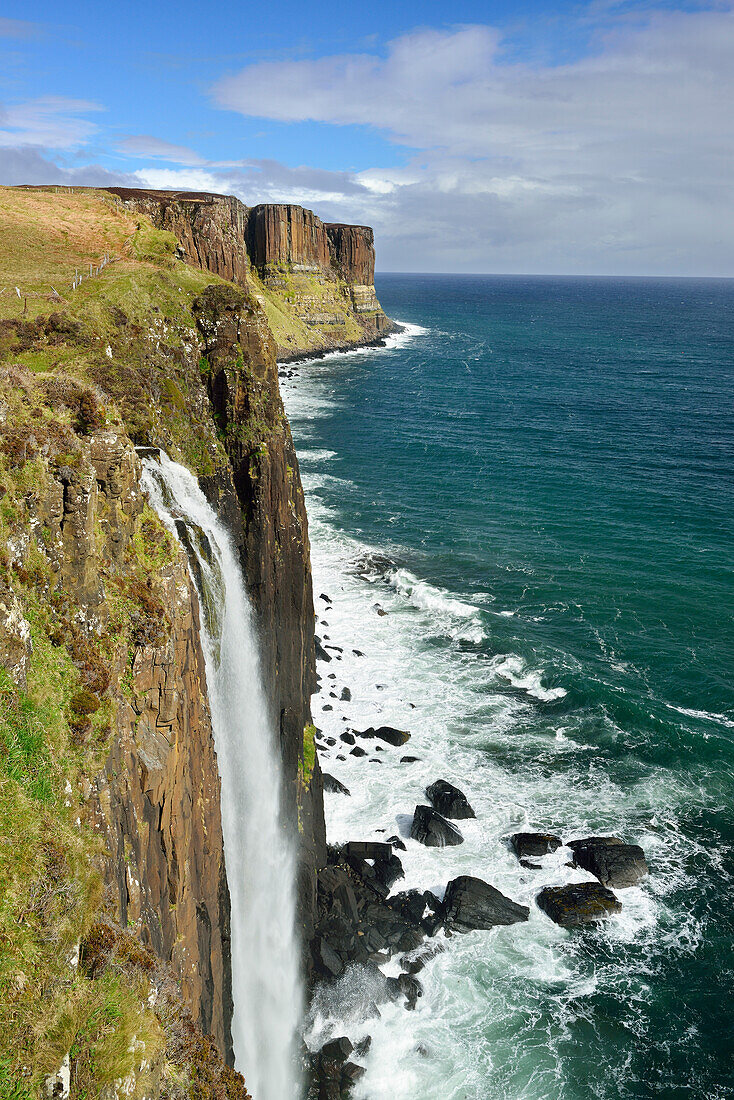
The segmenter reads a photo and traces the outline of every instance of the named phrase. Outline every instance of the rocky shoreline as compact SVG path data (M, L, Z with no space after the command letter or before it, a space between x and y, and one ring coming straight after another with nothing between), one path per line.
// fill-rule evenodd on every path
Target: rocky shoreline
M410 839L429 847L446 848L464 843L458 823L477 817L464 792L441 777L425 787L425 804L416 805L411 816L401 815L395 834L383 840L354 840L328 848L327 862L317 876L317 914L314 935L309 946L315 983L338 991L340 980L367 983L369 995L361 1006L364 1033L355 1046L346 1035L333 1037L320 1050L303 1052L309 1080L308 1100L345 1100L365 1071L362 1063L372 1041L368 1022L380 1017L380 1004L401 1004L407 1012L414 1009L424 990L418 976L430 959L448 948L450 937L530 920L530 907L513 901L487 881L467 874L449 877L442 897L429 890L395 888L405 876L400 856ZM504 836L504 842L525 871L542 870L544 857L568 849L567 867L589 874L593 879L544 887L535 893L535 904L553 923L570 930L593 924L623 909L615 891L638 885L649 872L643 848L614 836L590 836L568 840L548 832L521 832ZM345 715L339 737L316 734L316 751L343 761L349 756L371 763L382 763L376 752L400 752L409 742L411 732L388 726L358 730L349 726ZM317 665L332 683L323 710L352 698L349 686L337 692L332 660L341 660L342 648L316 637ZM324 790L335 797L352 797L346 785L325 771ZM388 977L382 970L389 962L398 973ZM321 594L326 613L332 604L331 597ZM402 754L399 762L408 764L419 758Z
M389 336L405 332L405 327L396 322L390 321L390 327L386 329L383 335L371 340L342 344L316 350L309 352L299 351L289 355L281 355L278 359L279 377L293 377L293 372L281 369L287 367L292 368L311 361L323 359L331 355L339 353L385 347Z

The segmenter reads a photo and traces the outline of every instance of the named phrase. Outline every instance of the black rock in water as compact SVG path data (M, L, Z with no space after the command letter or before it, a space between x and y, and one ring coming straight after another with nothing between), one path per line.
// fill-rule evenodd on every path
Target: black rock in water
M636 886L649 872L643 849L639 845L627 844L615 837L589 837L570 842L569 846L573 851L575 865L584 869L595 875L603 885L617 889Z
M387 726L383 726L378 728L371 727L363 731L355 731L359 737L367 739L380 739L396 747L404 745L410 739L411 733Z
M562 846L562 840L553 834L539 833L528 833L524 832L515 834L510 837L510 845L520 860L542 856L555 851Z
M420 761L420 757L407 755L400 758L400 763L404 763L408 764Z
M350 755L358 757L363 757L367 755L366 751L359 746L354 745L356 746L351 750Z
M392 845L392 847L400 850L407 851L406 846L402 839L395 834L387 839L388 844Z
M339 780L327 773L323 773L323 782L324 792L343 794L349 796L351 791L343 784Z
M341 701L351 701L351 697L352 698L350 689L347 687L343 687L341 694Z
M332 601L329 596L324 593L321 593L319 598L328 604L332 604Z
M355 743L355 739L354 735L348 732L343 732L340 736L341 741L347 744L354 745Z
M410 833L411 838L429 846L443 847L461 844L464 838L456 827L451 824L435 810L429 806L417 805L415 810Z
M476 815L463 792L445 780L439 779L429 786L425 792L429 801L434 808L445 817L457 820L475 818Z
M537 897L538 906L556 923L564 927L574 927L594 922L621 910L622 906L612 891L597 883L587 882L557 887L545 887Z
M314 642L316 659L322 661L329 662L333 659L330 654L326 652L318 636L315 636Z
M529 920L529 908L518 904L506 897L498 890L482 880L468 876L461 876L448 883L442 909L444 924L451 931L466 932L477 929L488 929L501 925L508 925Z

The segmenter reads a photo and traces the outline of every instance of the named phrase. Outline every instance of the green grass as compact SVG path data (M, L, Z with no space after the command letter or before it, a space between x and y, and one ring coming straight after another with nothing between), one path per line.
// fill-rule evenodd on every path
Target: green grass
M315 743L316 729L313 724L308 724L304 727L303 734L302 761L301 762L301 775L305 786L309 786L312 778L316 757L316 748Z

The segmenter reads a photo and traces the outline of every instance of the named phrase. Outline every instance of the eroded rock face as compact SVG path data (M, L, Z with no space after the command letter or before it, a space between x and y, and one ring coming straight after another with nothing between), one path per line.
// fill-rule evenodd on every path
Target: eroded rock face
M648 874L648 867L643 850L639 845L627 844L615 837L590 837L569 842L569 846L573 851L575 865L584 869L595 875L603 885L617 889L635 886Z
M612 891L597 883L587 882L557 887L545 887L537 897L538 906L556 923L567 928L595 922L621 910L622 906Z
M247 242L252 264L265 274L273 266L287 265L300 271L317 272L330 266L329 242L324 224L313 212L292 204L265 204L253 207L249 214L247 229Z
M326 231L331 267L348 283L371 288L374 282L375 252L373 231L370 227L332 223L327 223L324 227Z
M249 264L245 236L249 210L238 198L207 193L152 191L120 187L112 187L105 189L115 194L128 206L147 214L158 228L173 232L179 242L181 256L189 263L246 287Z
M310 697L316 686L313 599L306 510L296 453L279 392L274 342L259 303L233 287L211 286L195 301L195 311L209 368L207 385L215 417L224 437L230 468L214 476L201 479L202 488L230 529L240 552L248 590L255 608L261 642L261 665L275 726L279 730L284 779L284 807L290 827L301 835L301 869L299 925L310 939L316 906L316 868L325 863L325 832L322 781L318 758L310 774L304 773L304 730L310 722Z
M461 932L467 932L478 929L489 929L493 927L527 921L529 917L529 908L512 901L491 885L477 878L469 876L461 876L448 883L442 910L443 919L447 928Z

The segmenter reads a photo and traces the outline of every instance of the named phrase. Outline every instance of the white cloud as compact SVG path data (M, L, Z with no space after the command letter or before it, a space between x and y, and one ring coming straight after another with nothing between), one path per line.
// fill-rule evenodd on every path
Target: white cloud
M201 165L205 164L204 158L188 147L176 145L149 135L131 135L118 142L118 149L126 155L147 159L156 159L170 161L178 164L193 165Z
M406 150L409 160L403 168L362 172L356 179L362 189L339 201L324 197L324 207L338 206L340 215L373 221L378 232L379 256L385 266L430 269L734 273L734 231L732 183L734 169L734 12L729 4L692 12L646 11L642 5L598 5L591 53L565 65L531 65L506 60L499 32L487 26L466 26L446 31L420 30L389 43L385 55L363 53L300 61L258 63L220 81L212 91L218 104L245 114L292 122L309 121L373 127Z
M92 102L55 96L46 96L15 105L0 107L0 147L11 148L34 146L50 149L70 149L83 145L98 128L84 115L102 110L100 106Z

